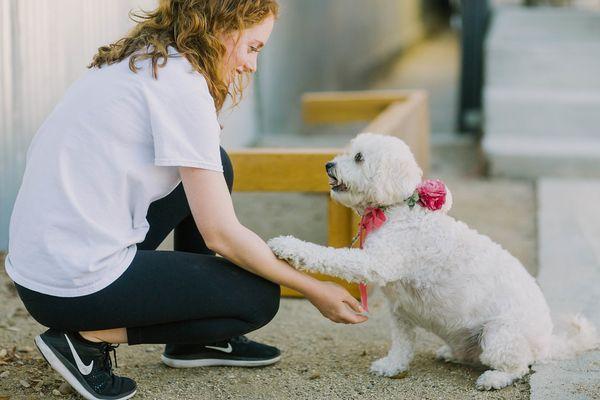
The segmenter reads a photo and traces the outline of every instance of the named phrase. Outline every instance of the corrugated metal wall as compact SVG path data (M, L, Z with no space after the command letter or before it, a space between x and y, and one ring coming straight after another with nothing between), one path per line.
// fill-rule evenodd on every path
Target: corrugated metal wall
M128 10L137 7L150 8L154 0L0 0L0 42L2 47L0 54L0 251L6 251L8 242L8 226L11 212L24 169L25 155L32 136L71 83L81 75L98 47L119 38L130 28L132 23L128 19Z

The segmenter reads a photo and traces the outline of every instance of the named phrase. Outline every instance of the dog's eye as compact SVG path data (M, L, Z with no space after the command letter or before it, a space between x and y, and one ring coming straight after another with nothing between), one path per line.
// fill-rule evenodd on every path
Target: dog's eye
M363 156L361 152L360 152L356 153L356 154L354 158L355 162L362 162L364 160Z

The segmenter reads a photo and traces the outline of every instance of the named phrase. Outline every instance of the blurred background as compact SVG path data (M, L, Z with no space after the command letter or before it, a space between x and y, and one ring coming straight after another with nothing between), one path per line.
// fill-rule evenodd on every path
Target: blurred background
M552 307L583 312L600 326L600 213L595 205L600 201L600 0L279 0L282 9L270 40L260 56L258 70L239 107L222 112L223 145L228 151L250 147L343 147L369 123L303 124L301 96L308 92L380 90L425 90L428 96L427 140L429 153L429 177L443 179L452 192L455 204L449 214L494 239L519 259L540 284ZM370 300L373 316L365 326L343 328L325 320L306 302L283 300L276 320L256 335L289 350L281 366L259 372L214 370L195 376L156 373L158 348L147 346L146 352L124 349L133 369L124 369L127 375L144 381L147 398L187 398L183 387L200 389L209 398L245 398L268 387L274 398L319 398L325 390L335 398L355 398L369 392L375 398L396 398L400 390L405 398L541 399L596 398L600 388L597 371L600 353L575 365L559 366L569 374L537 371L531 381L522 382L497 394L474 391L475 370L436 362L432 354L439 341L419 332L415 373L404 380L364 379L369 363L387 349L387 324L380 296ZM25 167L25 155L33 135L73 81L84 73L98 47L120 39L132 25L127 13L132 9L153 9L157 0L0 0L0 263L7 249L9 220ZM61 380L49 384L43 362L31 349L31 340L41 329L22 307L6 274L0 271L0 355L0 390L30 398L34 390L50 392ZM233 193L238 219L265 239L284 233L322 244L327 244L327 205L325 193ZM159 249L172 249L172 237L167 238ZM318 361L306 358L311 354L329 354ZM234 377L242 377L244 384L230 385Z
M303 126L300 114L300 96L307 91L415 88L428 90L433 143L459 144L482 138L481 145L468 150L469 159L464 159L464 148L452 152L475 173L531 178L543 174L598 174L600 107L600 1L416 0L281 0L281 16L259 61L259 70L240 107L222 114L225 131L223 142L225 149L259 145L338 145L361 130L360 124L330 127ZM132 26L127 14L130 9L152 9L157 0L2 0L0 9L1 27L0 78L0 250L6 250L9 217L24 168L24 157L31 138L67 88L83 71L98 47L118 39ZM476 157L481 148L484 159Z
M226 149L250 146L339 145L362 129L360 123L347 126L304 126L300 116L300 96L307 91L380 89L423 89L428 90L433 151L437 144L454 145L453 151L432 158L433 167L449 156L474 175L531 178L544 174L599 176L600 104L600 1L434 0L281 0L281 15L271 39L260 58L258 72L239 109L221 114L225 130L222 143ZM132 26L127 14L130 9L152 9L157 0L1 0L0 110L0 250L6 250L9 218L24 168L24 157L32 136L72 82L81 75L98 47L121 37ZM446 171L458 168L452 162L446 166Z

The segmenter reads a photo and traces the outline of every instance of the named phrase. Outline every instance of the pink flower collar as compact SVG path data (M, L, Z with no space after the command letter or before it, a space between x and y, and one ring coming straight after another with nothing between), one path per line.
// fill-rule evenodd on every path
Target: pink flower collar
M419 184L411 196L404 200L412 210L416 203L430 210L435 211L441 209L445 203L447 193L445 184L439 179L433 180L426 180Z

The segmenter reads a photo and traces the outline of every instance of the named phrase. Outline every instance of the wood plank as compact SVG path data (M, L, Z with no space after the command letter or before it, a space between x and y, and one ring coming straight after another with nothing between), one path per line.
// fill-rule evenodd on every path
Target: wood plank
M328 149L324 148L312 149L308 148L296 149L260 148L262 149L245 149L233 150L228 153L232 161L235 177L233 190L240 192L250 191L293 192L319 192L328 193L330 189L324 165L342 151L341 149Z
M302 97L302 113L304 122L309 123L336 123L358 121L367 121L373 119L382 112L392 103L405 101L413 91L391 90L381 90L379 91L361 91L327 92L305 93Z
M430 128L428 106L428 97L426 91L413 91L406 101L393 103L390 105L367 126L363 131L392 135L398 137L404 141L411 149L417 162L423 170L424 176L427 176L429 170L430 154Z

